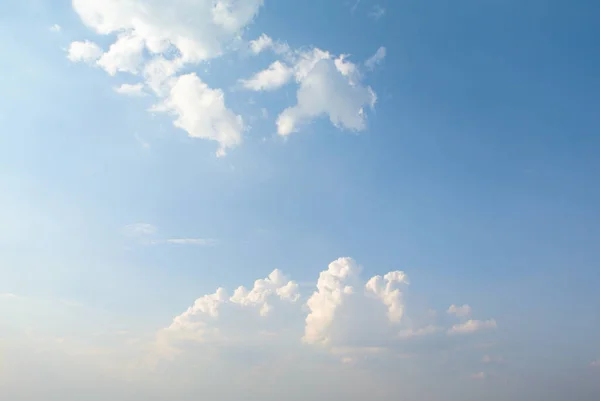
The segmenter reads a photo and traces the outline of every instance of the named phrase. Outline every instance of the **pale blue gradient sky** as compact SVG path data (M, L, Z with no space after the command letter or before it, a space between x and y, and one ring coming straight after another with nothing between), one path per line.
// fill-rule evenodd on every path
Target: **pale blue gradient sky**
M107 49L115 36L99 36L83 24L68 1L9 0L0 4L0 233L0 293L17 295L0 297L0 334L5 378L0 381L14 400L36 400L38 396L24 390L26 383L54 395L80 363L92 372L74 391L74 399L92 390L97 362L63 362L62 346L45 353L24 351L60 339L97 347L98 332L128 331L137 340L151 342L157 332L201 296L223 286L231 292L239 285L249 286L276 268L300 284L303 302L309 297L320 274L336 258L349 255L363 267L362 278L401 269L408 274L407 310L436 310L439 325L450 325L445 312L450 304L470 304L477 319L495 318L496 330L458 341L443 335L393 346L420 357L409 362L371 359L362 366L333 366L305 397L302 386L322 356L303 355L297 367L284 369L286 386L272 393L257 391L251 397L274 399L278 393L305 398L327 393L327 386L339 382L331 397L363 399L359 390L393 376L385 400L404 386L405 399L512 399L549 400L598 399L600 370L589 365L600 357L599 241L600 59L597 44L600 5L593 1L360 1L355 10L349 1L268 1L242 37L249 41L264 33L288 43L293 49L312 45L361 63L383 45L388 53L382 64L363 78L379 96L374 111L368 111L367 129L359 134L337 129L325 118L316 119L285 140L276 134L276 115L295 102L296 83L272 93L252 93L236 88L236 81L267 67L277 56L269 52L253 57L237 52L185 69L196 72L210 87L223 89L227 105L250 124L242 144L216 159L214 142L191 138L172 126L172 117L148 112L156 97L131 98L114 93L114 85L135 82L128 73L111 77L100 69L67 61L66 49L72 41L90 39ZM275 369L257 345L215 357L227 372L243 371L245 358ZM112 399L135 400L149 388L110 377L103 389ZM189 356L166 367L164 377L174 377L204 351L189 350ZM138 223L152 224L158 232L142 238L123 234L126 226ZM165 380L163 392L178 388L182 400L202 394L201 389ZM25 374L31 365L34 372L63 370L54 389L43 373L15 379L16 371ZM214 246L159 243L173 238L215 239ZM242 383L213 398L232 399L247 390ZM305 309L288 327L302 334ZM481 364L485 354L503 356L502 364ZM368 14L378 4L387 12L376 22ZM101 340L113 352L122 340L112 338ZM485 380L468 380L481 370L488 376ZM54 23L61 26L59 33L48 30Z

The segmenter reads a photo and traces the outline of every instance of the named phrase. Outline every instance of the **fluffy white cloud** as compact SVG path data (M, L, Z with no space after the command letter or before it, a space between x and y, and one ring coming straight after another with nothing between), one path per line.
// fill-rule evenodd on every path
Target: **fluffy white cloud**
M402 298L402 294L399 288L394 288L400 284L408 284L407 278L404 272L397 271L387 273L384 277L378 276L372 277L367 283L365 287L367 291L376 295L388 308L388 317L391 322L398 323L402 319L404 312L404 307Z
M151 1L135 0L72 0L73 7L85 24L99 34L123 34L141 41L150 54L173 53L186 62L198 62L212 58L221 54L225 45L236 37L243 28L253 20L263 3L263 0L232 1L228 0L155 0ZM133 48L132 52L137 52L138 48Z
M117 41L111 45L108 51L102 55L97 64L104 69L109 75L114 75L118 72L128 72L133 74L137 74L143 61L144 39L131 33L125 33L120 35Z
M223 156L226 150L239 144L242 140L242 132L244 128L242 117L235 114L225 106L224 94L222 90L209 88L195 73L180 76L172 79L168 96L160 103L150 109L156 112L165 112L175 116L174 125L186 131L190 137L207 139L218 142L220 146L217 152L217 156Z
M470 334L479 331L487 329L493 329L497 327L497 323L493 318L488 320L469 320L463 323L456 324L449 329L448 334Z
M129 96L143 96L147 94L144 91L144 84L140 83L136 84L122 84L121 86L117 87L114 89L117 93Z
M86 63L91 64L95 63L101 56L103 52L101 48L96 44L90 41L76 41L71 43L68 49L67 57L70 61L75 62L82 62Z
M238 287L230 299L230 302L244 306L252 306L259 307L261 316L267 316L273 307L268 302L268 298L273 295L279 296L282 300L286 300L291 302L295 302L299 299L298 284L292 281L287 280L283 274L277 268L265 279L256 280L253 288L249 291L243 286Z
M376 66L382 63L386 56L386 48L382 46L382 47L378 48L378 49L375 54L365 61L365 67L371 70L375 69Z
M373 107L376 101L376 95L370 87L361 85L355 82L356 77L355 66L341 57L333 61L328 53L320 51L313 51L306 57L301 57L296 66L296 76L300 86L297 93L297 104L284 110L277 119L277 127L279 135L286 136L298 130L299 126L321 116L328 116L332 124L337 127L357 131L362 130L366 128L364 107L369 106Z
M56 24L53 25L48 29L52 32L60 32L62 29L60 25Z
M471 315L472 310L470 306L466 304L459 306L453 304L448 308L447 312L448 314L452 314L458 317L462 318L467 317Z
M305 331L303 341L307 343L315 344L319 343L326 344L330 343L329 331L337 310L348 296L353 293L353 287L346 285L346 280L352 275L357 273L358 269L358 265L350 258L341 258L331 263L330 263L327 270L320 273L317 283L317 289L307 301L307 305L310 311L306 319Z
M267 69L259 72L247 80L240 80L241 83L244 88L255 91L268 91L277 89L289 82L293 75L293 69L278 60L270 65Z

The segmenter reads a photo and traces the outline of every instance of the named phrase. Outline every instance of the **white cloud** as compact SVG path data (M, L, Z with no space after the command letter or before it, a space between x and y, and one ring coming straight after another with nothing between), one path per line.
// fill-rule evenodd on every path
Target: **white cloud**
M17 299L20 298L16 295L12 293L0 293L0 299Z
M305 332L303 338L304 342L312 344L327 344L330 342L329 331L337 310L348 296L353 293L353 288L345 284L347 279L358 272L358 265L351 258L341 258L329 264L328 269L320 273L317 283L317 289L308 300L307 303L310 312L306 318Z
M332 124L337 127L357 131L366 129L364 107L369 106L373 107L376 101L376 97L372 89L353 82L356 77L352 72L356 71L352 64L348 62L342 57L337 60L332 60L329 54L316 49L307 56L301 57L296 66L296 76L300 84L297 94L297 104L284 110L277 119L277 127L279 135L285 136L298 131L299 127L320 116L328 116Z
M151 54L174 53L186 63L194 63L206 60L220 55L225 45L236 37L242 29L252 21L263 4L263 0L251 0L234 2L222 0L215 1L155 0L151 2L140 0L73 0L73 7L85 24L99 34L123 34L129 37L137 37ZM138 52L135 47L132 52Z
M372 277L367 283L365 287L367 291L376 295L388 308L388 317L391 322L398 323L402 319L404 312L404 306L402 298L402 294L399 288L395 288L396 285L401 284L408 284L407 278L404 272L397 271L387 273L384 277L378 276Z
M457 324L453 326L449 329L448 334L470 334L479 331L489 329L494 329L498 326L494 319L489 320L469 320L463 323Z
M48 29L52 32L60 32L62 29L60 25L56 24L53 25Z
M273 307L268 302L268 298L273 295L277 295L280 299L295 302L299 299L298 286L295 282L287 280L284 275L280 271L276 269L265 279L256 280L253 287L249 292L243 285L237 288L230 300L233 303L244 306L254 306L260 308L260 316L267 316Z
M256 39L249 42L249 46L253 54L258 54L267 50L271 50L277 54L284 54L290 50L288 45L284 43L277 41L273 41L273 39L267 35L263 33L260 37Z
M365 61L365 67L370 70L376 69L375 68L375 67L382 63L386 56L386 48L382 46L383 47L379 47L375 54Z
M448 314L452 314L460 318L462 318L467 317L471 315L472 310L470 306L466 304L461 306L458 306L453 304L448 308L447 312Z
M144 84L140 83L136 83L138 84L122 84L121 86L114 88L115 92L125 95L130 96L145 96L146 94L144 91Z
M241 143L244 126L242 117L235 114L225 106L224 94L222 90L209 88L196 74L192 73L172 78L169 94L162 102L152 107L151 110L157 112L165 112L175 116L174 125L186 131L190 137L207 139L218 142L220 146L217 152L217 156L223 156L226 150Z
M144 41L142 37L129 33L120 35L117 41L111 45L108 51L102 55L97 64L109 74L114 75L118 72L128 72L133 74L137 74L143 61L143 57Z
M186 245L207 246L207 247L214 246L217 242L213 239L207 238L209 239L203 238L173 238L165 240L166 243L180 245Z
M146 223L137 223L133 224L130 224L124 227L124 234L131 236L150 236L155 234L159 231L154 225Z
M101 56L103 51L98 45L90 41L76 41L71 43L68 50L67 58L72 62L83 62L88 64L92 64L96 62Z
M374 5L368 14L369 17L376 21L380 19L385 15L386 11L382 6L378 5Z
M279 61L276 61L270 65L267 69L259 72L249 79L240 81L244 88L255 91L269 91L277 89L289 82L293 75L293 69Z

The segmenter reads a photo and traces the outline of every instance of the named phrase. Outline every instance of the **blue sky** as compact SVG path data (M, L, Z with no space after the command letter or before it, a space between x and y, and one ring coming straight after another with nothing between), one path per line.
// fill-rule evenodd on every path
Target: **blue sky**
M338 399L474 400L478 399L595 400L600 392L599 216L599 66L597 47L599 5L591 1L383 1L185 1L10 0L0 5L0 126L0 390L14 400L61 399L92 397L128 400L211 397L218 400L326 397Z

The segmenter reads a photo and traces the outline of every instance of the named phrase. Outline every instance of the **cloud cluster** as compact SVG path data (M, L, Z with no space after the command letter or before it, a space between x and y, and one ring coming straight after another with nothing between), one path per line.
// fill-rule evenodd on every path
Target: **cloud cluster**
M66 57L73 62L82 62L102 68L110 75L125 73L138 77L142 82L122 85L114 90L123 95L136 96L153 93L159 100L149 111L171 114L175 126L187 132L190 137L218 142L217 156L224 156L228 150L242 143L244 133L248 127L242 116L231 110L227 104L223 90L210 87L190 68L223 55L235 48L234 44L240 42L245 29L255 18L263 5L263 0L230 1L226 0L167 1L163 0L144 1L140 0L73 0L73 7L85 25L98 34L114 36L114 41L105 51L91 41L78 41L71 43ZM293 50L285 43L263 34L247 44L250 53L256 55L269 50L281 58L248 78L238 80L243 89L255 91L274 91L294 80L298 86L295 105L286 108L280 112L276 122L278 133L283 136L296 132L304 125L321 116L328 117L332 124L341 129L360 131L366 128L366 109L375 107L376 93L361 82L360 66L348 61L346 55L336 56L318 48ZM372 70L386 55L383 47L363 65L368 70Z
M174 318L171 325L159 332L161 346L181 344L181 340L191 340L195 342L230 341L231 321L248 323L248 316L255 316L253 323L243 326L244 337L251 338L258 332L269 333L270 341L281 332L267 330L268 325L280 319L304 317L303 332L292 333L290 346L304 344L337 356L345 363L350 363L360 356L378 354L398 345L404 339L435 334L446 330L448 335L471 333L484 328L496 328L495 320L483 321L468 320L445 329L440 325L433 323L418 327L405 320L406 314L405 290L409 283L406 274L401 271L393 271L364 280L360 278L362 269L352 258L344 257L331 262L319 275L314 292L303 296L297 283L287 278L281 271L276 269L265 278L256 280L250 289L240 285L229 297L225 289L219 288L214 293L201 296L183 313ZM277 313L285 304L292 308L282 315ZM288 324L277 326L281 329L297 326ZM222 309L228 312L221 317L220 313Z

